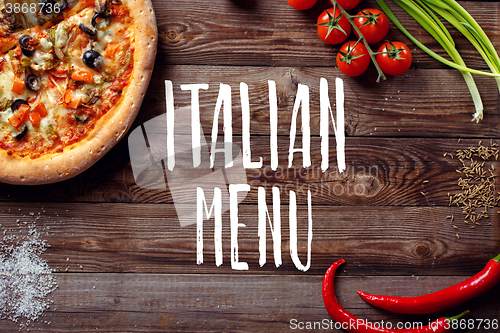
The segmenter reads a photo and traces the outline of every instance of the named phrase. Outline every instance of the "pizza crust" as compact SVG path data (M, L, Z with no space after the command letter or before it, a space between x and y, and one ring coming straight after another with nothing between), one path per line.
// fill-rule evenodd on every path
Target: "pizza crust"
M114 146L128 131L140 108L148 87L154 65L156 53L158 36L155 14L150 0L128 0L127 2L133 21L135 33L134 38L135 47L134 54L134 65L129 85L124 89L120 99L97 123L94 129L83 140L64 148L63 152L44 155L38 158L34 159L12 155L8 155L6 151L0 151L0 182L15 184L34 185L52 183L65 180L75 176L89 168Z

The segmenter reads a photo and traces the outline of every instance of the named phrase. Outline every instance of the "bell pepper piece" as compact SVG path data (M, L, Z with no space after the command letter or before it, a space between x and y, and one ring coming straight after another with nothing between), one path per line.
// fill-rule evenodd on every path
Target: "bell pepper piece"
M18 130L24 122L28 119L30 109L31 108L27 105L24 104L20 106L12 116L8 118L9 123Z

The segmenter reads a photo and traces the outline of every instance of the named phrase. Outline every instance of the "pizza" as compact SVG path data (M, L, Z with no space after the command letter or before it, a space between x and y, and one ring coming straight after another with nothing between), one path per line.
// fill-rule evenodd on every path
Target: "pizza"
M150 0L26 0L18 1L0 0L0 182L15 184L44 184L65 180L82 172L91 166L107 152L124 136L137 115L148 86L155 60L157 41L157 30L154 12Z

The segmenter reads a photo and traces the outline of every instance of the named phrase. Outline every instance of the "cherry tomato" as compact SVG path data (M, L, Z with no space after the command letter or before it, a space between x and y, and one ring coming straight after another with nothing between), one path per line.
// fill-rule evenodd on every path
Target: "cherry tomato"
M311 8L316 4L317 0L287 0L290 5L294 8L298 10L306 10Z
M351 26L349 22L339 9L336 8L334 13L334 8L329 8L321 13L317 20L317 30L318 34L322 40L330 44L337 44L341 43L346 40L351 30Z
M376 59L379 66L382 71L387 74L392 75L400 75L407 71L410 67L412 62L412 55L410 49L405 44L400 42L395 41L393 42L386 42L380 46L377 52Z
M370 63L370 57L368 51L363 43L355 41L349 41L342 46L339 51L337 55L336 62L339 69L346 75L352 77L358 76L364 73L367 69Z
M353 19L354 23L359 29L365 38L368 43L372 44L377 43L384 39L387 34L389 30L389 21L386 15L381 11L377 9L368 8L360 11L356 15ZM359 38L358 33L354 30L355 35Z
M343 9L348 10L355 8L360 2L362 0L337 0L337 2Z

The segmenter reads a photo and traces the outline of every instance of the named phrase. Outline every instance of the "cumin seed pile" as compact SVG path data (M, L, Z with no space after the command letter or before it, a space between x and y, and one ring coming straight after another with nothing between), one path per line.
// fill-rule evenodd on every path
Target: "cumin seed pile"
M486 163L491 160L497 160L500 152L496 143L490 142L490 146L484 146L480 140L478 146L457 150L455 156L462 164L462 168L456 170L461 176L458 180L458 185L462 192L452 195L448 193L449 199L449 205L456 205L462 209L462 213L465 218L465 222L472 230L477 225L481 225L479 221L489 217L488 209L495 207L500 200L499 192L496 191L495 180L495 169L494 164L490 163L486 167ZM453 154L444 154L449 155L453 158ZM459 228L454 225L455 230ZM453 221L453 217L451 217L451 222Z

